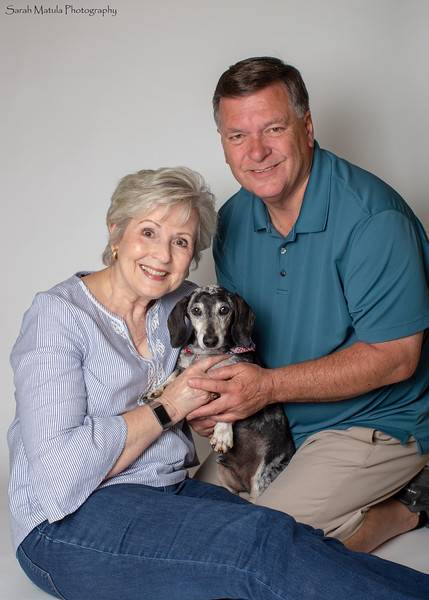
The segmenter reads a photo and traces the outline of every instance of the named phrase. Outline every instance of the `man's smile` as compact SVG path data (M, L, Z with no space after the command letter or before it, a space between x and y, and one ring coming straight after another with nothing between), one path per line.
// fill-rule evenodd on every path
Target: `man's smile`
M274 169L277 165L271 165L271 166L261 169L252 169L251 172L256 173L265 173L270 171Z

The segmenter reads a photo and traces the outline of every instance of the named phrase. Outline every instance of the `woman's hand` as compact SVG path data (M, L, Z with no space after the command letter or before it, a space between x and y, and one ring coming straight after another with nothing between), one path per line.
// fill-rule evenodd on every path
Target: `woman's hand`
M207 377L207 371L215 365L225 360L226 357L217 355L201 359L197 361L183 372L166 387L159 400L164 406L174 424L181 421L190 413L213 399L213 394L207 391L190 387L188 383L189 377Z

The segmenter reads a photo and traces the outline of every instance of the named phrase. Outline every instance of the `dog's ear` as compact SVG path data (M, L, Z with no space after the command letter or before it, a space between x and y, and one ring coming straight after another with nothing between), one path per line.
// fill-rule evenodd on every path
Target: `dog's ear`
M188 303L191 296L190 294L180 300L175 306L168 317L167 323L170 335L171 344L174 348L183 346L189 340L190 333L185 320Z
M231 335L234 342L237 346L249 347L252 343L251 336L255 320L255 315L247 303L237 294L233 294L234 313L231 328Z

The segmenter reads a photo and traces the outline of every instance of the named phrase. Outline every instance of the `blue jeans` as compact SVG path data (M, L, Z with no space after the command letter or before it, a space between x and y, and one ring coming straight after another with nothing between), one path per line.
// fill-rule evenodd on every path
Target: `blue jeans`
M186 480L180 484L166 488L158 488L129 484L117 484L94 492L76 512L53 524L46 522L35 528L20 545L17 556L22 568L34 583L53 596L67 600L182 600L244 599L259 600L404 600L429 598L429 576L369 555L349 551L339 542L308 526L296 523L294 519L280 512L252 505L220 487L193 480Z

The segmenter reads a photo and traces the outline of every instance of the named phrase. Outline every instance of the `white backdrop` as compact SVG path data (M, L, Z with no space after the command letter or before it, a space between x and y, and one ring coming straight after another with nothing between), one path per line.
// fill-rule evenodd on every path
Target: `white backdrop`
M221 204L237 187L226 167L212 119L210 100L216 81L225 68L240 59L256 55L275 55L299 67L308 86L317 138L321 145L380 175L405 197L428 229L429 225L428 188L428 111L429 1L420 0L225 0L111 0L110 8L117 11L116 16L54 13L34 14L16 13L27 6L25 2L1 1L0 24L1 87L0 104L1 125L2 227L1 355L0 481L4 503L7 465L5 434L14 412L13 390L8 356L24 313L36 291L47 288L80 269L99 269L100 255L106 240L104 217L109 198L120 177L139 168L184 165L196 169L206 177ZM212 282L214 274L209 253L193 278L199 282ZM102 0L80 0L73 5L75 9L107 8ZM64 4L47 1L38 7L66 10Z

